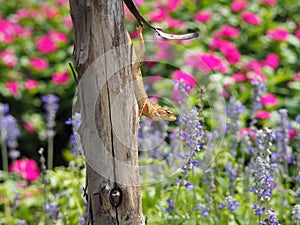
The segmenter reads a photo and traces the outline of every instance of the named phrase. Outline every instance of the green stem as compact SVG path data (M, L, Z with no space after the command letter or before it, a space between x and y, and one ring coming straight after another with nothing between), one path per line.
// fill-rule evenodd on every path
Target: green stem
M172 214L172 218L171 225L174 225L175 220L174 219L176 210L176 206L178 201L180 192L182 185L182 184L183 183L181 179L180 182L176 196L175 203L174 201L174 206Z
M53 167L53 137L48 137L48 156L47 167L48 167L47 169L51 170Z
M7 147L5 142L2 138L1 143L1 147L2 159L3 171L9 172L8 171L8 160Z

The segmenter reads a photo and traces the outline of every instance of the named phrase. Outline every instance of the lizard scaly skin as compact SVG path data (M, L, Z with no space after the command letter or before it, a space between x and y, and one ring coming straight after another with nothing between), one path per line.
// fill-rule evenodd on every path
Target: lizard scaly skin
M134 90L136 98L138 102L139 112L139 116L143 115L153 120L159 120L172 121L176 120L176 116L170 109L161 107L157 104L150 102L145 90L142 78L141 65L144 59L145 53L144 41L142 34L142 25L137 28L139 43L139 49L132 48L132 70L134 85ZM133 45L131 39L127 31L127 33L129 44ZM138 56L136 55L138 52Z

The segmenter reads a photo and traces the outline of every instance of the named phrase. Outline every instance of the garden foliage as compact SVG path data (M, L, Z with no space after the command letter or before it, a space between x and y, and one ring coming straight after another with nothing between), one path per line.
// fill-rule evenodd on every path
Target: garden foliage
M157 1L135 0L143 15L158 26L174 33L199 32L199 38L185 41L162 41L150 29L144 28L147 57L142 69L148 93L152 100L172 108L178 117L177 121L168 123L153 121L146 118L141 119L139 131L139 142L143 208L148 224L230 224L257 225L300 224L300 18L300 3L295 0L258 0L254 1L238 0L231 1L215 0L167 0ZM66 121L69 116L78 127L78 115L71 115L72 102L75 86L67 63L72 60L72 27L67 1L59 0L43 2L31 1L7 1L1 5L0 24L0 62L1 66L0 111L2 166L13 173L1 172L0 197L0 224L55 224L84 224L86 212L84 193L84 159L74 142L74 136L69 137L71 120ZM54 150L54 165L59 165L59 155L64 157L64 166L56 167L52 170L45 170L45 158L37 153L40 145L47 151ZM133 39L137 36L134 29L137 24L133 16L125 9L126 25Z

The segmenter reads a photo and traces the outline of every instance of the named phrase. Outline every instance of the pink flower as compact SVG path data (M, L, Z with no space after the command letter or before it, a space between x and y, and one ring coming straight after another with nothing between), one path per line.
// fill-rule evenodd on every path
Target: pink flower
M292 127L289 131L289 139L292 140L296 137L297 137L297 131L293 128Z
M269 119L271 116L269 112L264 110L263 110L256 112L255 117L259 119Z
M31 159L19 159L21 160L17 160L11 164L10 164L9 168L9 172L14 172L19 174L25 179L29 181L33 181L38 179L40 175L40 172L35 161Z
M25 82L25 87L27 90L31 90L37 88L38 86L38 81L30 79L27 79Z
M56 43L52 40L50 36L47 34L37 39L35 43L39 52L44 54L45 53L50 53L56 51L58 47L57 47Z
M277 104L277 99L275 95L268 93L262 96L261 97L261 101L262 105L267 106L276 106Z
M265 75L260 72L254 72L252 71L251 73L251 71L247 73L247 79L250 81L259 80L263 82L265 82L267 79Z
M281 28L274 28L276 29L271 29L267 31L267 36L272 39L276 41L286 41L288 36L288 33L285 29Z
M171 17L167 17L166 19L165 17L165 22L167 23L170 28L184 29L185 27L185 25L182 21L178 20L175 19Z
M300 80L300 73L296 73L295 75L294 73L294 79L296 80Z
M17 82L11 81L13 82L9 82L5 83L5 86L9 91L12 96L17 96L19 93L19 88Z
M296 30L295 34L296 38L300 39L300 30Z
M247 7L248 5L247 1L237 0L236 0L232 2L231 7L232 11L236 12L241 10Z
M150 12L148 15L151 21L154 22L160 22L168 15L168 11L165 9L163 5L159 4L157 4L156 7L157 10L154 12Z
M173 72L172 76L173 80L178 81L183 81L185 85L185 91L188 93L190 93L195 86L196 86L197 82L193 76L184 72L180 70L177 70ZM177 103L183 102L182 101L183 99L181 98L180 93L178 89L179 82L176 82L174 86L174 89L172 95L173 100Z
M181 3L182 3L182 0L168 0L168 8L172 13L172 11L176 11Z
M56 74L55 72L52 76L52 83L57 85L60 84L64 84L68 82L69 80L69 73L67 72L59 73L58 71Z
M249 24L255 25L259 25L260 23L260 19L257 15L247 11L245 11L241 13L241 18L242 16L243 21Z
M64 34L60 32L53 30L54 31L50 31L49 34L49 35L52 41L53 40L55 43L60 42L64 42L68 40L67 36Z
M239 36L239 30L236 28L230 26L226 24L222 26L218 34L220 34L222 37L235 38Z
M245 74L237 74L235 73L231 75L233 79L237 82L241 82L247 79L247 78Z
M244 128L239 131L239 135L242 136L246 134L251 134L253 138L254 137L255 139L256 131L254 130L249 129L251 128Z
M155 75L148 77L148 83L151 84L155 83L156 82L161 80L162 78L163 77L159 74L158 74L156 75Z
M245 62L244 69L248 71L261 72L262 66L260 62L256 60L252 60L250 61L246 63Z
M18 62L18 59L15 54L12 50L5 50L1 52L0 53L0 60L7 66L11 68L15 66Z
M172 77L173 79L178 81L183 80L185 84L189 86L191 89L195 87L197 84L197 82L195 78L191 75L184 72L180 70L177 70L173 72Z
M24 129L30 133L36 132L35 131L35 127L33 126L34 125L29 122L25 122L24 125Z
M162 40L159 36L158 38L160 39L155 39L155 43L157 46L159 50L156 54L155 52L155 57L154 55L155 60L160 61L158 60L172 59L174 56L173 52L171 50L171 44L169 42Z
M265 4L271 6L275 6L277 4L276 0L260 0L260 3Z
M136 5L139 6L143 5L145 1L146 0L135 0Z
M42 14L40 10L26 9L21 9L17 10L16 14L18 18L22 19L25 18L36 18L41 17L41 13Z
M196 13L194 17L194 21L205 23L209 20L210 20L211 16L211 12L205 11L200 12Z
M227 73L228 69L226 64L219 58L212 53L203 53L201 54L196 54L188 56L185 62L185 64L193 67L199 70L205 74L207 74L213 70L215 70L223 73Z
M279 65L279 58L277 54L273 53L269 53L263 63L264 66L269 66L271 68L276 69Z
M225 57L228 62L232 64L237 64L235 63L239 62L240 56L240 54L238 50L234 44L234 43L227 41L220 40L216 42L210 47L217 47L220 51Z
M30 60L30 65L35 69L39 71L41 71L47 68L48 67L48 63L45 59L39 58L33 58L31 59Z
M73 26L72 19L69 17L65 17L67 18L64 18L62 22L63 22L63 24L67 26L69 29L73 28Z
M27 37L31 34L30 30L24 28L19 24L16 22L8 20L2 20L0 17L0 42L6 43L10 43L15 40L15 38L19 36L22 37Z

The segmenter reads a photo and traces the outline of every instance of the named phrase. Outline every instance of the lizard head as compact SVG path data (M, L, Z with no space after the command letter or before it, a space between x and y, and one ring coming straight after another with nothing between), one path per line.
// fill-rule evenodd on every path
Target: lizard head
M152 118L155 120L161 120L170 121L174 121L176 120L176 116L175 115L170 109L166 108L159 107L158 109L157 107L157 118Z

